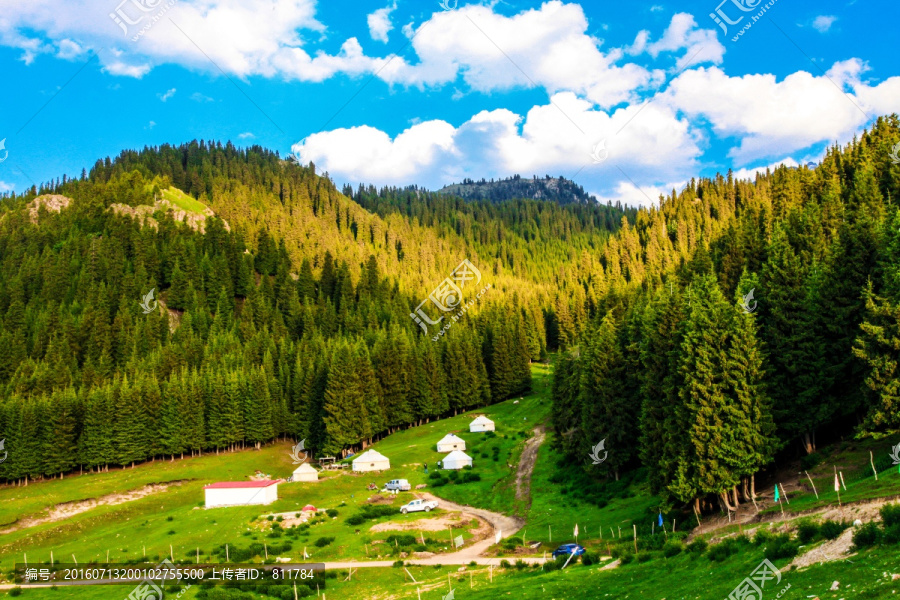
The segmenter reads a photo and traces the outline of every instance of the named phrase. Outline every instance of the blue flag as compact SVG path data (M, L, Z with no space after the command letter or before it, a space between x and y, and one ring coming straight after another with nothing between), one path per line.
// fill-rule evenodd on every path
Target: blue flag
M775 490L774 502L779 502L780 497L778 485L776 483Z
M658 526L662 527L663 525L663 517L661 513L662 512L660 512L658 520Z

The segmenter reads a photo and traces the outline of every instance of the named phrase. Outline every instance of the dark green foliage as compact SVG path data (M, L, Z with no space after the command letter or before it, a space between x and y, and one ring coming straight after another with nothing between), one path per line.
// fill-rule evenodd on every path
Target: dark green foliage
M864 524L855 531L852 538L854 546L859 549L863 549L871 547L877 544L881 540L882 534L881 528L874 522L869 522Z
M814 540L820 534L820 528L815 523L807 522L803 522L798 526L797 539L801 544L808 544Z
M819 533L823 539L832 540L840 536L847 527L847 525L843 523L830 520L822 522L819 528Z
M786 534L780 534L772 537L767 543L764 554L767 559L771 560L792 558L798 554L799 550L798 543L791 539L790 535Z
M334 537L321 537L316 539L313 543L316 547L324 547L331 544L335 539Z
M680 541L673 540L665 543L663 547L663 553L665 557L670 558L680 553L685 550L684 544Z
M686 546L687 551L693 554L701 554L705 553L709 543L702 539L697 539L692 542Z

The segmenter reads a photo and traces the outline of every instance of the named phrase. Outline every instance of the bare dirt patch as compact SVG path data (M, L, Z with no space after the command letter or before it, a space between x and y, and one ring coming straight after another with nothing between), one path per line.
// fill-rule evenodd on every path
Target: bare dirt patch
M137 489L128 492L111 494L92 499L59 504L52 508L47 510L46 514L28 517L18 520L10 527L0 530L0 534L6 534L43 524L61 521L101 506L107 506L116 505L136 500L166 491L170 486L179 486L184 482L179 480L162 484L149 484Z
M543 426L539 426L534 431L535 435L527 440L519 462L516 479L516 501L524 503L526 511L531 504L530 489L532 473L536 462L537 454L538 450L545 438Z
M367 499L366 503L376 505L385 505L393 503L393 497L388 496L384 496L377 494Z
M372 532L395 531L444 531L451 527L459 528L461 525L460 521L469 521L476 520L478 523L478 529L473 533L485 535L491 531L491 526L474 515L466 513L452 513L445 516L428 518L405 522L387 522L374 525L370 530Z

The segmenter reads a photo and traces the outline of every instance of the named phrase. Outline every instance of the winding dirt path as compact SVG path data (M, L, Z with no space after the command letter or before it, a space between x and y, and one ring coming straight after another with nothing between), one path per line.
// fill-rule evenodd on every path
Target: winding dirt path
M525 443L525 447L520 458L516 478L516 499L517 503L521 503L525 510L529 510L531 503L531 493L530 495L532 473L536 462L538 450L545 439L545 433L543 425L534 428L534 436L528 439Z

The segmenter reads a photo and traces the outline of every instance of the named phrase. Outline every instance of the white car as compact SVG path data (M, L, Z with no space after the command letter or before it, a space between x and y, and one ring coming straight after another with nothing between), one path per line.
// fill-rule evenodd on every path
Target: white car
M400 508L400 512L403 514L407 514L409 512L425 511L427 512L438 507L437 501L429 501L418 499L410 502Z

